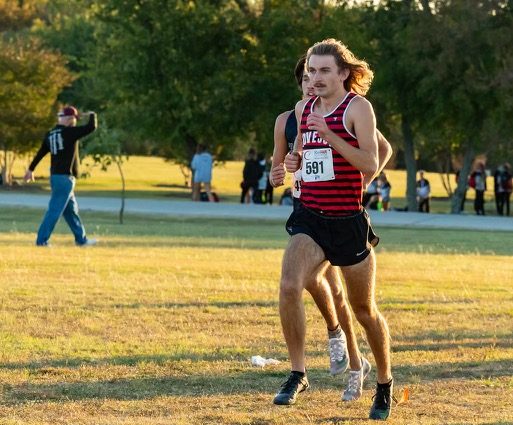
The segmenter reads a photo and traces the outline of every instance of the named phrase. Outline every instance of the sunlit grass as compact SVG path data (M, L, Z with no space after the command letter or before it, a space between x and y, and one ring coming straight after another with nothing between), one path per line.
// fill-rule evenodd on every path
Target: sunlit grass
M29 424L365 424L376 373L372 372L362 400L347 405L339 401L343 385L341 379L329 377L325 326L310 297L305 295L308 321L307 352L311 390L301 396L298 406L283 409L270 403L289 367L278 315L278 284L282 251L288 240L281 223L127 216L126 225L117 225L115 215L87 213L82 214L89 232L102 240L93 250L76 248L65 224L59 224L49 249L33 247L34 234L43 211L27 209L4 209L0 211L0 424ZM377 256L379 275L376 298L391 328L394 371L397 395L406 385L411 391L411 401L394 409L392 424L512 424L513 371L513 289L511 285L513 273L513 239L510 233L400 229L377 229L382 239ZM254 354L281 359L283 364L264 370L252 368L248 359ZM373 361L360 329L358 333L362 350Z

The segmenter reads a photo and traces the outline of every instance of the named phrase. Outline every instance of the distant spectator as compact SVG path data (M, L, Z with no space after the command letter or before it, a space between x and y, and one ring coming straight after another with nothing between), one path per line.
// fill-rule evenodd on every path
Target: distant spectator
M511 167L509 163L505 163L504 165L505 173L506 173L508 177L506 183L506 194L505 199L506 215L509 216L510 214L510 199L513 189L513 177Z
M37 233L36 245L44 247L49 246L49 240L60 217L63 216L74 236L76 245L84 247L96 245L97 240L87 238L85 229L82 223L74 191L76 180L79 174L78 164L79 158L79 140L95 131L97 127L97 118L96 113L91 111L80 115L75 107L67 106L58 113L58 124L46 134L39 150L32 161L24 177L27 182L34 181L34 170L43 158L50 152L50 177L51 195L48 207ZM77 119L88 115L88 123L77 127Z
M263 172L260 165L257 160L256 155L256 151L252 148L248 151L248 155L243 169L243 180L241 184L241 190L242 188L240 203L250 203L251 201L255 202L255 198L258 190L258 182L262 176Z
M506 209L506 215L510 216L510 198L512 190L512 176L510 170L510 166L507 162L506 164L499 166L494 174L494 187L496 206L497 210L497 214L504 215L504 209Z
M280 200L280 205L283 205L292 206L293 204L292 189L290 188L286 188L284 191Z
M420 169L419 174L419 179L416 184L417 188L417 195L418 211L428 213L430 212L430 184L428 180L424 178L424 171Z
M484 194L487 189L486 180L486 173L484 163L480 162L476 165L475 171L471 174L469 181L469 186L475 189L475 194L474 209L477 215L485 215L484 202Z
M261 204L265 203L263 198L267 185L268 179L268 175L266 169L266 161L264 153L259 153L257 157L258 164L259 164L262 175L258 181L257 190L254 197L254 203Z
M380 196L379 187L379 183L378 178L375 178L368 186L363 194L362 203L365 208L374 210L378 209L378 203L381 201Z
M385 211L389 211L390 207L390 195L392 186L391 185L387 178L386 174L383 171L378 178L379 182L380 196L381 194L382 210Z
M215 200L212 194L211 189L212 170L213 160L211 154L207 151L205 145L199 144L196 149L196 153L193 157L191 164L191 170L193 171L192 186L192 201L200 201L200 195L202 191L202 185L204 186L204 190L210 202L214 202Z

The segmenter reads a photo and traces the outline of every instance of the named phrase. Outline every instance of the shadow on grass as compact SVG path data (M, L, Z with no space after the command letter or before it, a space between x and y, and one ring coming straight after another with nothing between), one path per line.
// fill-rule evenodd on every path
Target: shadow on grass
M349 424L353 422L351 421L364 421L368 420L368 416L354 417L343 417L340 416L336 417L332 417L320 419L315 422L315 423L320 424L331 424L338 425Z
M502 348L513 348L513 339L506 336L500 337L493 337L493 339L485 338L479 338L474 341L456 342L438 342L418 344L394 344L391 351L395 352L422 351L432 351L437 352L461 347L462 348L481 348L485 347Z
M193 190L189 187L184 185L174 184L158 183L152 185L153 187L164 188L169 188L180 189L184 191L189 191Z
M258 369L252 369L247 371L222 375L197 375L178 377L151 377L114 379L99 381L60 382L53 384L26 384L15 386L3 385L3 404L21 404L52 400L59 401L102 399L131 400L147 399L162 396L200 396L238 394L243 393L268 391L270 402L274 393L285 378L284 371L265 371Z
M199 308L209 308L214 307L224 309L256 307L261 308L269 308L271 307L277 310L278 306L278 300L273 301L222 301L177 303L139 303L119 304L115 304L111 307L122 309L137 309L144 308L155 309L153 308L162 309L176 309Z
M60 382L49 384L25 384L12 386L3 384L3 403L13 405L45 401L75 401L97 399L138 400L164 396L196 397L203 396L269 392L270 403L275 391L286 378L286 372L282 370L247 369L242 371L223 374L204 374L208 371L199 370L202 374L174 377L169 376L126 378L70 382ZM394 376L398 382L407 383L410 376L420 376L423 382L435 380L453 379L472 380L478 378L497 378L510 375L512 361L502 361L447 363L440 363L417 366L400 366L394 369ZM341 384L339 380L328 377L325 369L309 369L310 381L314 388L340 391ZM153 359L141 357L137 360L148 362ZM57 371L59 378L63 378L62 371ZM371 376L370 383L375 378Z
M234 237L231 241L221 238L194 238L180 237L174 240L171 238L162 237L161 239L143 240L139 240L132 238L127 241L109 241L109 235L101 235L94 234L100 241L99 248L109 249L138 248L190 248L223 249L257 250L261 251L281 249L283 250L286 246L286 239L274 241L270 240L266 243L263 238L256 236L254 237L248 236L245 240ZM73 236L67 232L55 232L55 234L69 236L69 240L65 241L51 242L54 247L61 248L75 248L73 241ZM34 242L23 240L19 241L5 240L0 239L0 246L10 247L17 246L23 246L25 247L34 246ZM35 231L25 233L33 234L35 239ZM115 237L119 238L120 234Z
M499 421L497 422L491 422L481 423L478 425L512 425L512 422L510 421ZM464 422L466 423L456 423L450 425L468 425L468 422Z
M194 363L199 362L209 362L236 361L245 362L248 360L247 356L238 353L227 351L223 352L216 351L209 353L189 353L179 352L171 354L151 355L120 356L97 359L86 358L54 359L30 362L20 362L4 363L0 364L0 369L13 370L29 370L31 374L52 375L62 375L66 369L75 369L83 367L100 368L107 366L136 366L142 364L152 364L158 366L169 365L169 370L175 370L174 365L170 362L189 361Z
M133 303L99 304L86 303L79 308L84 311L92 311L94 312L120 310L160 310L199 309L211 311L214 309L249 309L272 308L273 313L278 310L278 300L268 301L261 301L250 300L246 301L220 301L198 302L189 302L147 303L137 302ZM44 313L50 312L54 313L59 312L68 312L68 307L64 305L60 306L37 306L37 313L45 312ZM14 306L4 307L2 311L17 312L27 312L27 307L15 305ZM254 313L263 314L262 310Z
M455 379L471 380L472 379L486 379L504 377L509 377L513 368L513 360L507 359L502 360L479 361L463 362L449 362L431 363L422 365L414 366L409 365L405 366L401 365L393 367L394 378L400 381L407 382L411 376L418 378L422 381L427 382L436 380Z

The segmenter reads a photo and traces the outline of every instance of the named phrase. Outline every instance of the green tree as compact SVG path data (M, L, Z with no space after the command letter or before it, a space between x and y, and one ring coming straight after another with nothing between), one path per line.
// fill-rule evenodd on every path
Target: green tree
M466 0L455 0L441 4L433 17L433 23L424 26L419 22L415 29L420 59L418 65L425 75L417 89L418 97L432 106L422 123L424 134L436 134L432 141L435 149L446 151L463 158L457 187L452 197L451 213L458 213L467 185L467 180L475 154L493 154L499 144L490 142L505 138L510 141L513 128L511 121L512 107L513 83L510 75L512 60L511 45L513 41L511 8L507 7L505 2L499 0L477 3ZM419 37L430 30L431 37Z
M45 2L36 0L28 1L4 0L0 0L0 32L4 33L7 32L16 32L24 30L31 27L34 21L37 17L39 11Z
M66 59L68 68L77 78L59 94L59 100L64 103L76 105L85 110L99 110L101 106L100 100L95 94L94 85L95 77L94 73L98 52L98 45L95 35L96 28L98 24L95 14L94 0L83 0L79 2L70 2L66 0L47 0L45 6L39 8L38 18L31 27L31 33L40 39L46 48L60 52Z
M144 2L136 0L109 0L98 5L98 15L102 22L96 35L101 44L95 72L97 92L103 93L102 105L113 128L123 128L138 145L145 144L157 146L166 157L188 163L198 143L205 143L221 159L228 157L235 141L247 133L246 123L250 116L250 111L244 107L248 102L247 89L244 72L246 55L254 42L247 34L244 11L233 1L162 1Z
M256 145L263 151L272 151L273 141L273 126L277 115L286 110L291 110L301 96L294 77L294 68L297 61L313 43L321 38L319 30L325 22L327 13L319 13L325 9L324 1L316 1L306 2L298 0L284 0L280 1L262 1L260 13L250 20L250 31L255 41L253 48L248 54L248 63L245 78L249 96L252 116L248 122Z
M387 123L386 130L402 135L402 141L399 145L404 153L404 161L407 172L407 191L406 195L408 211L417 211L416 192L416 175L417 171L416 158L416 141L420 124L426 111L426 105L419 101L417 94L417 86L424 76L422 70L416 65L420 54L415 46L418 40L413 35L413 31L419 23L430 19L430 10L422 9L415 1L385 1L377 8L373 5L368 5L362 17L360 26L366 28L368 58L376 71L373 86L370 97L377 108L381 121ZM397 127L394 131L391 126ZM429 36L429 33L421 36Z
M61 90L72 81L72 76L66 68L64 58L59 53L44 49L38 41L21 38L0 38L0 111L0 148L3 154L2 167L3 185L11 184L11 168L15 157L33 150L39 143L44 133L55 119L57 97Z

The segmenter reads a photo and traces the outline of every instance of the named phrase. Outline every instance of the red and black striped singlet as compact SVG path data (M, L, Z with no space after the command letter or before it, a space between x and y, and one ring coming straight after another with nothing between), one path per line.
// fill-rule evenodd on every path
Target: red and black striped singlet
M314 131L308 129L306 123L308 116L312 111L318 97L313 97L307 101L303 110L300 127L303 143L303 151L329 147L332 152L335 176L334 180L314 182L308 182L302 181L300 201L308 208L326 215L335 216L352 215L361 211L362 187L363 174L353 166ZM330 114L323 116L329 128L338 136L354 147L359 148L358 140L346 128L344 122L344 114L349 104L357 95L349 92L341 103Z

